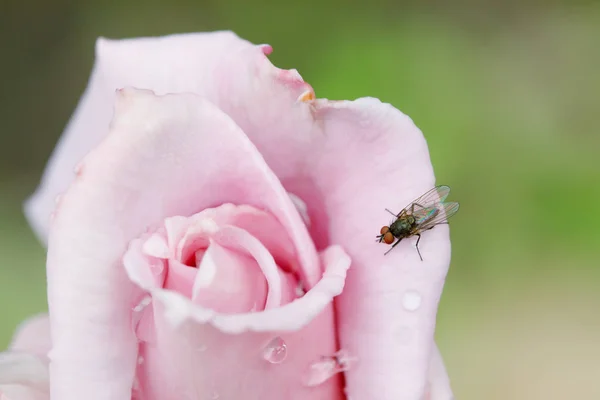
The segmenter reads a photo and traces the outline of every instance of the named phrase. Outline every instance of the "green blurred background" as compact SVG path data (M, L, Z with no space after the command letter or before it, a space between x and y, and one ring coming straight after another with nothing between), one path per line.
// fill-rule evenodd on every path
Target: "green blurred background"
M98 35L115 38L226 29L254 42L274 45L273 62L283 68L297 68L320 97L343 100L370 95L389 102L411 116L427 137L438 181L453 186L452 199L461 201L461 211L452 221L453 260L440 308L437 339L448 367L457 399L491 400L522 399L600 399L600 206L600 138L597 128L600 109L600 1L427 1L414 5L404 1L297 1L293 2L235 1L85 1L21 2L4 0L0 6L1 77L0 106L0 298L0 348L7 344L16 325L29 315L45 310L44 251L27 226L20 209L23 199L34 190L45 163L87 82L93 61L94 41Z

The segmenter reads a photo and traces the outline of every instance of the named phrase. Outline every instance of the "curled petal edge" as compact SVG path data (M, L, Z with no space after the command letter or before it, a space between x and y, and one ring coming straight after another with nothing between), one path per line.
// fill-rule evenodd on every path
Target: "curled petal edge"
M345 283L346 275L351 263L350 258L340 246L331 246L320 254L325 270L321 278L316 285L303 296L283 306L255 313L245 313L230 315L221 314L215 311L193 303L190 299L174 291L148 286L134 274L130 273L125 262L125 267L131 280L143 289L148 291L154 300L160 302L164 307L166 320L175 328L187 321L193 321L200 324L210 324L224 333L237 334L249 331L258 332L291 332L300 330L310 322L330 304L336 296L342 293Z

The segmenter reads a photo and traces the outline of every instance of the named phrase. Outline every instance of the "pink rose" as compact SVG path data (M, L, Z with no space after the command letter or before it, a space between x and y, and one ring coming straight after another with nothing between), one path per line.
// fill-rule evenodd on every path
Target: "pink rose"
M435 184L426 141L410 119L391 106L370 97L347 102L315 99L314 91L295 70L279 70L267 60L272 47L253 45L228 32L113 41L100 39L96 46L97 60L87 89L50 161L39 188L26 205L26 214L42 241L47 242L49 321L40 316L20 329L10 350L0 355L0 392L11 400L46 399L50 392L52 400L199 399L450 400L452 396L444 366L433 340L437 307L451 256L448 226L439 226L425 234L419 245L424 261L420 260L411 238L383 257L388 248L373 239L389 220L384 208L399 209Z

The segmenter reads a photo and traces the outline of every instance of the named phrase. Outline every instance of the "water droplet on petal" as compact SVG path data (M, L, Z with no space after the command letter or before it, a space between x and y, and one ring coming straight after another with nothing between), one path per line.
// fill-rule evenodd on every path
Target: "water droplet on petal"
M164 264L162 260L154 259L149 264L149 268L152 274L156 277L160 276L163 272L165 268L164 269Z
M138 400L143 398L141 392L141 386L138 378L136 377L135 376L132 386L132 392L131 396L132 400Z
M273 339L267 344L263 350L263 358L267 361L273 364L277 364L281 363L286 359L287 355L287 346L283 339L278 336Z
M211 398L212 400L216 400L220 398L220 396L217 392L213 391L212 394Z
M57 205L61 202L63 196L61 195L63 194L58 194L55 198L54 200Z
M201 352L203 352L207 350L207 346L205 345L200 345L196 347L196 351Z
M339 372L340 370L335 359L331 358L316 362L310 365L308 373L303 383L307 386L312 387L320 385Z
M311 387L317 386L323 383L338 373L348 371L353 363L357 360L355 357L350 357L348 353L344 350L340 350L332 356L324 357L320 360L310 365L308 372L304 380L304 385Z
M295 291L296 297L300 298L304 296L306 294L306 290L304 289L304 285L302 281L299 281L297 287L296 285Z
M414 291L410 290L405 292L402 301L403 307L408 311L415 311L420 307L422 299L420 294Z
M141 299L139 303L135 305L132 309L131 322L133 330L140 341L147 341L141 339L141 336L139 330L140 323L144 315L145 309L151 304L152 300L151 296L146 296Z
M145 297L141 299L139 303L135 306L133 307L132 311L137 313L142 311L150 304L152 300L151 296L145 296Z
M288 194L294 205L296 209L302 218L305 224L305 225L310 226L311 224L310 216L308 215L308 211L307 204L299 197L293 193L289 192L288 193Z
M343 390L344 393L346 397L346 400L352 400L352 397L350 396L348 387L345 387Z

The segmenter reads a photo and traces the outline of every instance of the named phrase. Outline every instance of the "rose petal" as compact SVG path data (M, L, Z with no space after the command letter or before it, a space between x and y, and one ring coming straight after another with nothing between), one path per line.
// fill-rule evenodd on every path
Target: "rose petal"
M42 356L46 356L51 347L49 318L47 314L41 314L29 318L20 325L16 330L11 343L9 349L17 351L27 352Z
M0 400L50 400L49 393L39 390L25 386L19 385L0 385Z
M347 288L336 301L337 307L341 346L357 356L362 361L346 373L348 393L359 398L377 398L382 400L402 398L419 398L423 394L432 347L437 309L450 259L449 227L443 224L424 234L420 244L423 262L414 247L415 239L406 240L386 256L387 247L374 241L381 227L390 222L385 207L398 211L433 186L435 181L425 139L410 119L394 108L369 98L352 102L333 103L324 101L317 106L316 117L323 131L320 154L312 160L309 184L297 186L295 192L307 202L309 208L322 207L329 220L326 229L330 242L340 244L347 250L353 261L353 269L349 275Z
M157 344L145 349L140 380L143 391L159 398L199 398L213 395L220 398L243 399L308 399L319 398L335 400L343 398L340 373L319 386L310 388L303 383L311 364L320 361L322 356L331 355L336 351L336 340L333 334L335 321L332 304L333 297L342 291L350 260L340 247L332 247L321 256L326 269L322 279L303 297L283 306L258 313L223 315L195 304L180 294L161 289L151 290L156 301L155 316L157 323ZM263 357L264 348L278 336L285 342L287 355L284 360L271 359L272 363ZM294 290L293 282L282 281L289 293Z
M143 252L148 255L157 258L167 259L170 255L169 249L166 241L163 237L158 234L152 234L148 239L144 241L143 246Z
M48 359L44 356L38 356L31 353L16 351L0 352L0 386L14 384L30 387L40 390L47 389L49 380L48 375Z
M224 239L219 240L228 246L233 246L241 250L245 251L256 260L268 284L268 291L265 305L265 309L279 307L282 303L282 290L280 277L278 272L278 268L272 256L260 241L246 231L237 227L231 226L224 226L219 233L228 239L226 243Z
M454 399L448 375L440 351L435 343L432 354L429 367L429 375L428 379L429 385L429 398L425 400L450 400Z
M212 309L218 312L230 314L263 310L266 302L268 289L267 280L254 259L241 254L230 251L221 246L217 243L213 242L203 256L194 285L192 300L203 307ZM281 287L281 278L277 276L278 286Z
M110 135L86 158L82 173L63 197L61 210L57 212L50 236L48 256L48 289L53 346L51 354L52 396L62 399L120 399L130 395L136 359L137 343L130 326L130 306L140 293L127 278L120 261L128 242L143 233L148 225L155 225L170 215L191 215L205 208L227 202L245 203L268 210L277 217L290 233L304 262L302 271L307 277L318 276L319 265L310 261L316 255L303 225L288 196L252 145L234 123L211 104L193 95L176 95L157 97L148 92L126 90L120 92Z
M174 291L176 291L189 298L192 298L193 286L198 270L198 269L183 264L175 260L169 260L169 267L166 280L165 281L164 287Z
M123 263L129 268L128 273L135 282L140 282L140 287L163 287L166 277L165 260L145 254L144 247L146 240L142 238L131 241L129 248L123 258Z
M49 400L48 360L46 355L51 346L48 315L44 314L30 318L21 324L16 331L8 351L0 354L0 400Z

